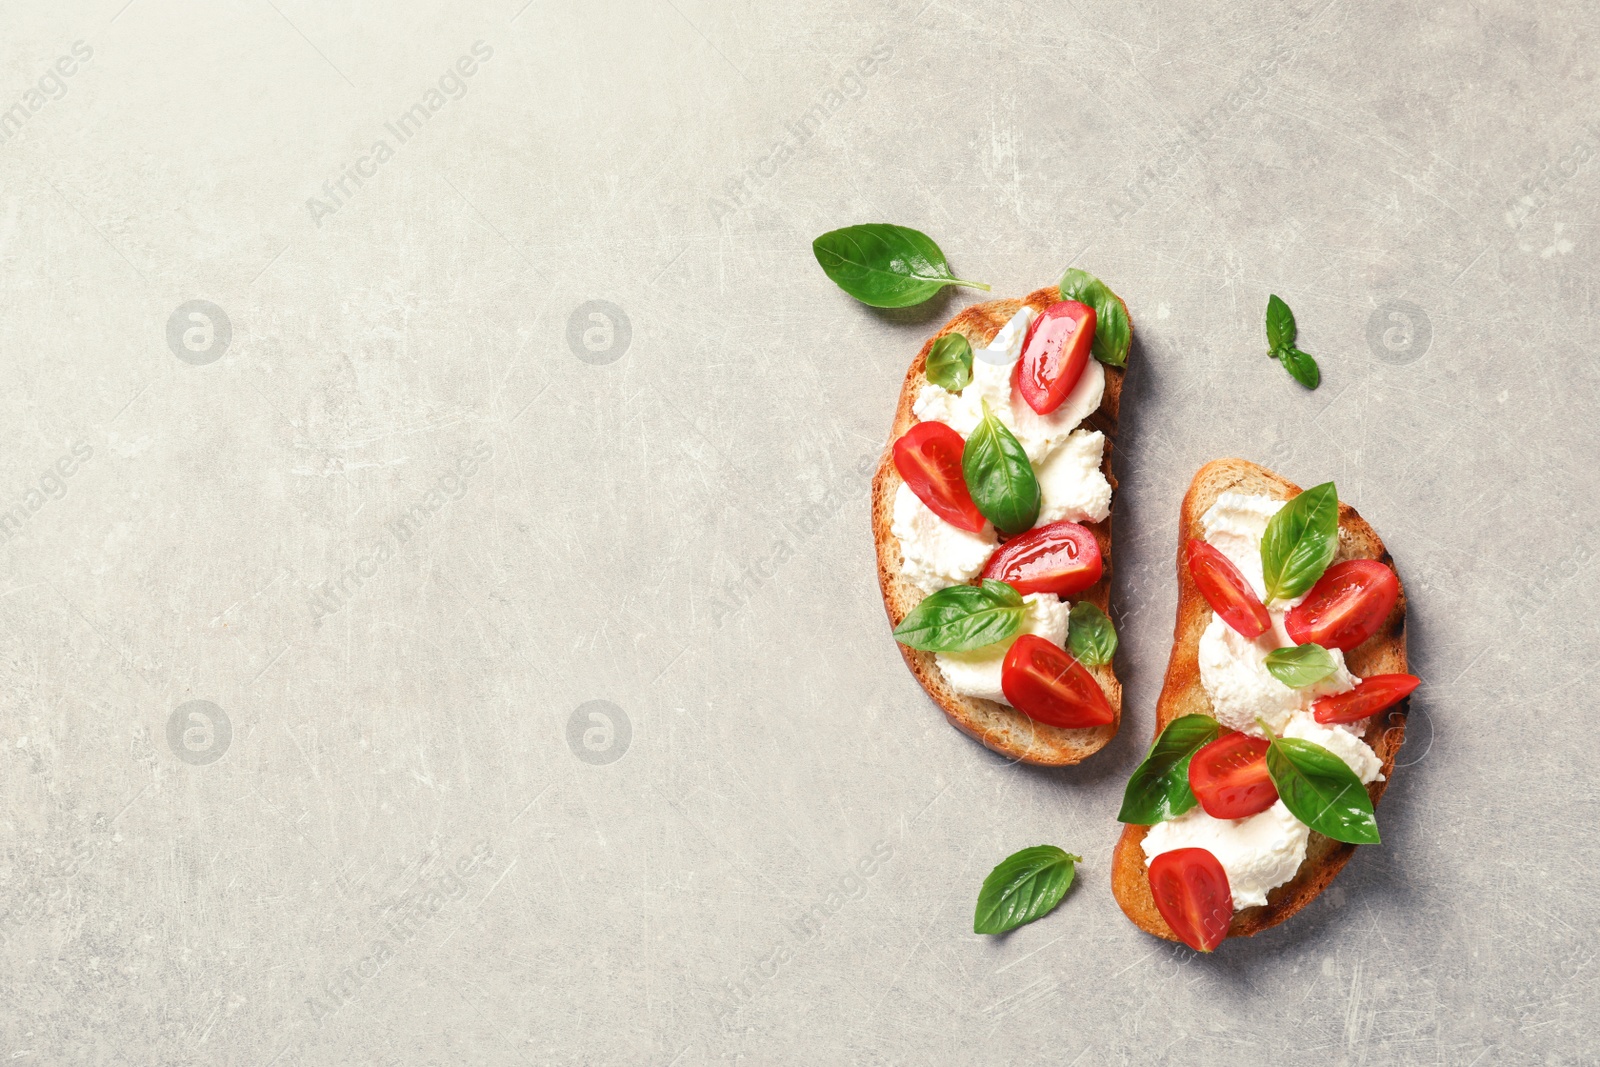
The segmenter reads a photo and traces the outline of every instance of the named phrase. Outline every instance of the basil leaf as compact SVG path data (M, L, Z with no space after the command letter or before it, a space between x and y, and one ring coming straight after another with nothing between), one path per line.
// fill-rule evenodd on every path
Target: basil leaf
M883 222L846 227L826 233L813 240L814 255L828 277L852 297L875 308L900 308L922 303L950 284L989 290L989 285L959 280L951 274L944 255L932 238L916 230Z
M1071 653L1078 661L1086 666L1099 666L1111 661L1118 645L1118 637L1111 621L1096 605L1088 601L1079 601L1072 608L1069 614L1068 646Z
M1337 666L1329 651L1314 642L1276 649L1265 656L1265 665L1270 674L1289 688L1301 688L1315 684L1333 674Z
M1320 370L1314 358L1301 350L1291 346L1278 353L1278 358L1286 370L1301 384L1309 389L1316 389L1320 383Z
M1174 719L1159 735L1146 758L1135 770L1128 783L1118 818L1119 822L1143 825L1153 825L1182 814L1195 806L1197 801L1189 785L1188 776L1189 763L1195 752L1221 735L1222 728L1216 720L1207 715L1193 714Z
M1075 865L1083 859L1065 852L1056 846L1042 845L1023 849L1004 860L984 879L975 909L974 932L982 934L1000 934L1043 917L1057 906L1074 879Z
M1041 495L1036 476L1024 450L1013 434L990 410L986 399L982 404L983 418L966 440L962 458L963 478L978 510L1002 532L1012 536L1030 529L1037 518L1041 503Z
M959 394L972 380L973 350L967 338L959 333L951 333L938 338L927 356L925 372L928 381L945 389L950 392Z
M1334 483L1328 482L1306 490L1291 500L1268 521L1261 545L1261 556L1268 604L1275 599L1289 599L1304 593L1315 584L1332 560L1338 545L1338 499Z
M1266 311L1266 332L1271 354L1277 356L1285 349L1293 346L1297 333L1297 326L1292 312L1286 303L1275 295L1270 295Z
M1096 330L1092 345L1093 355L1102 363L1116 367L1125 367L1131 342L1131 326L1124 302L1096 277L1076 268L1070 268L1064 273L1058 288L1062 299L1076 301L1092 307L1096 314Z
M1025 612L1023 598L1011 585L986 578L981 587L958 585L939 590L925 598L911 611L893 632L898 643L920 650L942 652L971 651L1015 636L1022 628Z
M1301 739L1275 737L1268 731L1267 770L1289 812L1313 830L1337 841L1355 844L1376 844L1380 841L1370 797L1359 779L1344 761L1326 748Z

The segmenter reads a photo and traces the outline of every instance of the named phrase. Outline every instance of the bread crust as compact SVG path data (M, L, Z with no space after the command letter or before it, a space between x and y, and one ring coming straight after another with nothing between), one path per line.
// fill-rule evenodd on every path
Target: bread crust
M1069 730L1037 723L1012 707L992 701L963 696L949 687L936 665L935 654L897 645L909 668L952 725L994 751L1026 763L1055 766L1075 764L1104 747L1115 736L1121 720L1122 690L1111 664L1089 669L1099 682L1116 715L1111 725ZM926 359L935 341L951 332L962 332L975 348L986 345L1025 303L1040 312L1061 299L1056 286L1038 289L1020 300L993 300L965 308L925 342L905 377L889 438L872 483L872 522L878 562L878 581L892 629L926 594L902 578L901 548L891 532L894 498L902 481L892 461L892 444L917 422L912 407L924 381ZM1101 406L1083 424L1106 435L1101 469L1113 490L1113 509L1118 484L1111 470L1125 370L1105 366L1106 384ZM1098 583L1073 600L1088 600L1110 615L1109 593L1112 574L1111 516L1103 522L1082 524L1094 533L1105 567Z
M1289 499L1301 492L1299 487L1266 468L1241 459L1222 459L1207 464L1197 472L1182 502L1177 551L1179 594L1173 645L1157 709L1154 737L1172 720L1185 714L1212 714L1212 705L1200 681L1197 646L1212 611L1197 589L1184 562L1184 547L1190 538L1202 537L1200 518L1223 491L1254 493ZM1267 904L1243 909L1234 914L1228 936L1250 936L1285 921L1321 893L1350 859L1357 847L1311 832L1305 860L1293 879L1267 893ZM1111 873L1113 894L1128 917L1143 930L1171 941L1180 941L1157 911L1149 886L1142 844L1149 827L1127 824L1115 848ZM1359 676L1408 672L1405 633L1406 597L1403 584L1394 609L1375 635L1345 656L1349 669ZM1393 777L1396 756L1404 738L1409 698L1371 719L1364 738L1382 762L1382 776L1366 787L1375 806ZM1339 546L1334 560L1375 559L1394 569L1394 562L1373 528L1350 505L1339 503Z

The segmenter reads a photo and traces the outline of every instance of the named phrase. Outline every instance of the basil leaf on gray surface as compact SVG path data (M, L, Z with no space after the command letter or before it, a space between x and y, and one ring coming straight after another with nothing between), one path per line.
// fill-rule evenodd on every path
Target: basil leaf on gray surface
M1335 840L1353 844L1378 844L1380 840L1370 797L1357 776L1342 759L1324 747L1302 739L1278 737L1266 730L1268 739L1267 768L1280 797L1291 814L1315 831Z
M1308 643L1295 646L1288 646L1274 650L1265 656L1265 666L1271 675L1286 686L1293 688L1303 688L1321 681L1335 672L1337 666L1330 652L1318 644Z
M1293 313L1285 302L1275 295L1270 295L1266 311L1266 331L1270 351L1275 355L1283 349L1292 346L1296 340L1297 328Z
M1062 299L1076 301L1092 307L1096 315L1096 330L1092 345L1092 352L1096 359L1105 364L1116 367L1125 367L1131 340L1131 326L1124 302L1096 277L1076 268L1069 268L1064 274L1058 287Z
M926 361L925 375L928 381L945 389L950 392L959 394L972 380L973 351L967 338L962 334L952 332L941 337L933 344Z
M1279 360L1292 377L1309 389L1316 389L1320 383L1320 370L1314 358L1302 351L1292 346L1278 353Z
M974 932L982 934L1000 934L1043 917L1057 906L1074 879L1075 865L1081 858L1052 845L1041 845L1023 849L1004 860L984 879L975 909Z
M1292 499L1268 521L1261 545L1261 553L1267 601L1292 598L1310 590L1331 562L1338 546L1338 499L1334 483L1328 482L1306 490Z
M923 599L893 631L898 643L923 651L952 652L971 651L1015 636L1023 626L1025 610L1022 596L1009 584L986 578L981 586L958 585L939 590Z
M1269 295L1265 321L1270 357L1278 360L1293 378L1309 389L1316 389L1320 383L1320 370L1314 358L1296 347L1297 327L1293 314L1286 303L1275 295Z
M1195 806L1197 802L1188 782L1189 763L1195 752L1221 735L1222 728L1216 720L1207 715L1193 714L1176 718L1161 732L1144 761L1136 768L1129 780L1118 816L1120 822L1141 825L1153 825L1182 814Z
M1070 653L1085 666L1099 666L1111 662L1118 643L1118 637L1111 621L1096 605L1088 601L1079 601L1072 608L1069 614L1068 644Z
M930 238L917 230L885 223L873 223L846 227L825 233L813 241L813 252L821 268L840 288L863 303L880 308L903 308L924 302L946 286L954 284L989 290L989 285L955 279L939 246Z
M963 450L962 463L964 480L978 510L1003 533L1014 535L1030 529L1037 518L1041 502L1039 484L1025 451L1012 433L990 410L986 400L982 402L983 418L968 437Z

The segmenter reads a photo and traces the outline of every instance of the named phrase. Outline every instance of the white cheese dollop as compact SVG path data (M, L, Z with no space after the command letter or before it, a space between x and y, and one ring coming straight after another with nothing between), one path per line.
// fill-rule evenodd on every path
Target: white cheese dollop
M1197 646L1201 682L1212 702L1213 716L1227 728L1263 736L1255 720L1259 715L1280 733L1292 712L1308 708L1317 697L1352 690L1358 680L1346 668L1342 651L1329 650L1336 665L1335 672L1317 684L1299 689L1290 688L1271 675L1266 666L1266 656L1276 648L1294 644L1282 630L1282 613L1273 613L1274 627L1254 641L1245 638L1214 613Z
M997 540L992 526L986 525L983 533L977 534L958 528L937 515L918 498L908 485L902 482L894 499L891 531L898 541L902 558L902 575L928 594L945 587L966 582L978 575L994 550Z
M1265 904L1267 891L1290 880L1304 860L1310 829L1293 816L1281 800L1268 809L1245 819L1230 820L1216 819L1197 806L1179 817L1152 826L1141 844L1148 861L1165 852L1194 846L1210 852L1225 870L1235 909Z
M938 653L935 660L952 689L963 695L1009 704L1004 695L1001 683L1003 660L1016 637L965 653ZM1068 629L1069 605L1053 594L1028 594L1024 599L1026 612L1021 633L1036 634L1059 646L1064 646Z
M923 386L912 408L919 421L942 421L966 438L982 419L982 403L986 400L993 414L1013 432L1033 464L1040 464L1102 403L1105 381L1104 367L1092 357L1077 384L1060 406L1048 416L1041 416L1032 410L1013 386L1013 372L1029 327L1036 316L1031 307L1023 306L986 347L974 350L973 380L957 395L929 382Z
M1099 431L1078 430L1071 434L1053 450L1036 471L1041 493L1041 509L1035 526L1063 520L1078 522L1100 522L1109 517L1112 489L1101 468L1106 437Z

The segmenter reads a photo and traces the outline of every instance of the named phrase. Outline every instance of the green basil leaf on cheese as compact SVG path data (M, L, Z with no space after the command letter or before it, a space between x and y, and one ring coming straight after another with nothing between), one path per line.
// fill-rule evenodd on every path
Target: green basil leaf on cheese
M1216 720L1204 714L1191 714L1174 719L1159 735L1145 759L1135 770L1128 783L1118 818L1120 822L1141 825L1153 825L1178 816L1194 807L1197 802L1188 782L1189 763L1195 752L1221 735L1222 728Z
M948 333L934 342L926 361L925 375L928 381L958 395L972 381L973 350L967 338L959 333Z
M1296 323L1292 312L1286 303L1276 295L1270 295L1266 311L1265 326L1271 355L1277 356L1285 348L1292 347L1296 339L1297 331Z
M1025 451L1012 433L990 410L985 399L983 403L983 418L967 439L963 451L962 464L964 480L978 510L1003 533L1014 535L1030 529L1036 521L1041 504L1041 494L1037 479Z
M1314 358L1297 348L1290 346L1279 353L1278 358L1287 371L1301 384L1309 389L1316 389L1320 383L1320 370Z
M1291 814L1316 832L1338 841L1354 844L1378 844L1380 840L1370 797L1357 776L1341 758L1322 746L1301 739L1276 737L1268 730L1267 768L1280 797Z
M1338 667L1329 651L1316 643L1307 643L1296 646L1288 646L1274 650L1265 656L1265 666L1272 676L1289 688L1303 688L1321 681L1334 673Z
M1001 862L983 882L975 909L974 932L982 934L1000 934L1040 918L1052 911L1059 903L1074 880L1075 866L1082 858L1068 853L1056 846L1041 845L1021 850Z
M1069 268L1064 274L1058 287L1062 299L1076 301L1092 307L1096 314L1096 330L1092 345L1092 353L1101 363L1116 367L1125 367L1131 342L1131 325L1124 302L1096 277L1076 268Z
M924 302L949 284L989 290L989 285L955 279L940 248L930 237L916 230L890 224L876 223L851 226L825 233L813 241L813 252L828 277L853 298L876 308L903 308Z
M1015 636L1022 630L1025 613L1024 599L1011 585L986 578L981 586L957 585L937 591L922 600L893 631L896 641L909 647L925 651L946 652L972 651Z
M1069 614L1068 649L1077 660L1086 666L1099 666L1110 662L1117 648L1118 638L1113 625L1107 616L1094 604L1088 601L1079 601L1072 608Z
M1290 599L1308 591L1321 576L1331 562L1338 548L1338 500L1334 483L1328 482L1306 490L1292 499L1268 521L1261 545L1261 553L1268 605L1275 599Z

